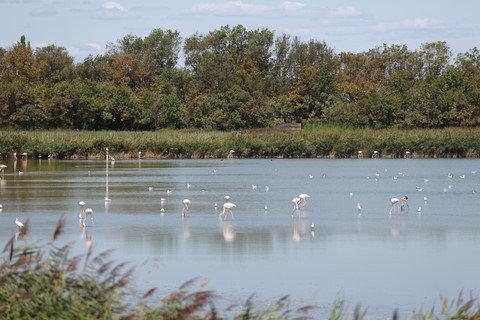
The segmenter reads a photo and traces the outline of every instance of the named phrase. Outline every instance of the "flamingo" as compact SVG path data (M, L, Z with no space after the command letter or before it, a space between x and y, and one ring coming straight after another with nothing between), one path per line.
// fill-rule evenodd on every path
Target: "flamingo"
M86 208L84 212L85 212L85 217L84 221L83 226L87 226L86 221L89 216L90 218L90 220L93 224L93 210L90 208Z
M399 198L398 200L398 198L392 198L390 201L392 206L389 212L391 214L393 213L394 209L398 209Z
M84 201L80 201L79 204L81 208L79 215L80 220L81 219L84 218L85 211L84 210L85 203Z
M6 167L7 169L7 166L3 164L1 164L0 167L1 178L3 179L4 177L4 173Z
M294 197L292 200L293 205L294 204L293 208L294 210L298 210L299 208L299 204L301 200L302 199L298 197Z
M300 194L298 197L302 200L299 202L299 206L302 207L304 207L306 204L306 199L311 197L309 196L311 195L305 194Z
M236 205L230 202L226 202L225 204L224 202L223 208L224 208L222 212L219 216L219 220L225 220L221 217L225 214L225 219L227 219L229 215L233 220L233 214L232 209L237 206Z
M20 229L24 228L24 224L20 221L19 220L17 217L15 221L16 224L19 228Z
M182 216L185 216L189 209L189 204L191 203L189 199L184 199L183 201L183 205Z

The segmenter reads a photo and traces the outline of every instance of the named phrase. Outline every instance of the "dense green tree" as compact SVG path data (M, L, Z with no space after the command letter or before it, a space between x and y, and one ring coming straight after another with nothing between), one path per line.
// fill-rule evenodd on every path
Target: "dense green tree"
M63 47L59 47L54 45L48 45L48 46L37 48L35 52L36 63L40 69L40 81L45 82L58 82L66 80L72 80L74 70L73 57L69 55L67 50Z

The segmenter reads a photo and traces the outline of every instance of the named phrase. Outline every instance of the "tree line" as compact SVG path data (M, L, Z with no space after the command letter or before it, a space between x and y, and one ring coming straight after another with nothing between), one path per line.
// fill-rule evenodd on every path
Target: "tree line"
M268 29L248 30L240 25L231 27L227 25L205 34L197 33L183 40L178 31L155 29L146 38L129 34L107 45L105 54L86 57L82 63L76 63L63 46L50 45L33 49L25 36L8 48L0 48L0 124L3 128L22 129L131 130L154 130L164 128L192 128L226 130L275 127L283 123L297 122L359 128L425 128L474 127L480 124L480 52L476 47L454 56L446 41L423 43L419 49L412 51L405 45L384 45L359 53L344 52L338 53L324 42L315 40L305 42L286 34L276 35Z

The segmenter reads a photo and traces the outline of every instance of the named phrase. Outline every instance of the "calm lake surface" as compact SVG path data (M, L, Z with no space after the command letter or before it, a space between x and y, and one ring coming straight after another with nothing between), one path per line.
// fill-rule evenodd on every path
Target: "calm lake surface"
M30 220L31 231L26 241L49 241L58 219L64 214L68 225L61 241L75 241L75 253L86 253L91 242L97 253L115 247L114 259L129 262L136 267L136 285L140 291L157 286L161 294L177 288L186 281L199 276L208 279L207 287L223 297L217 304L243 303L252 293L257 303L270 302L286 294L303 304L319 305L319 312L328 313L336 300L344 300L346 309L351 310L358 304L368 309L367 316L388 315L396 308L405 316L416 310L428 310L433 306L440 312L438 305L440 296L454 299L462 289L465 296L478 297L480 285L480 160L415 159L289 160L284 159L176 160L118 160L114 163L96 160L71 161L31 160L2 161L7 166L0 187L0 244L5 243L17 230L15 219ZM94 211L94 224L82 229L79 224L80 200ZM233 221L218 221L225 195L229 195L235 204ZM389 214L391 197L408 196L409 208ZM311 195L304 208L294 212L292 199L302 193ZM187 217L182 217L182 201L185 197L191 201ZM359 215L357 204L363 209ZM311 233L312 221L316 226ZM105 202L105 195L112 201Z

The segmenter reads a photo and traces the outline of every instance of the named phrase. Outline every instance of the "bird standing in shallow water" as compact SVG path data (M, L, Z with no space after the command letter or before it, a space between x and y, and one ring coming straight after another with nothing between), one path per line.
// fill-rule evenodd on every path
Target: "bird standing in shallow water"
M24 224L20 221L19 220L17 217L15 221L16 224L19 228L20 229L24 228Z
M220 213L219 218L219 220L225 220L230 216L233 220L233 214L232 209L237 206L236 205L230 202L225 202L223 206L224 208L222 213ZM224 218L221 216L225 215L225 217Z
M190 203L191 203L189 199L184 199L183 201L183 205L182 216L185 216L189 209L189 207Z

